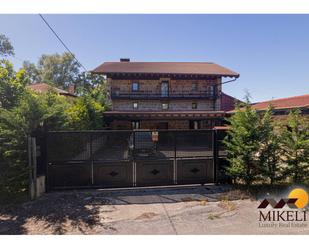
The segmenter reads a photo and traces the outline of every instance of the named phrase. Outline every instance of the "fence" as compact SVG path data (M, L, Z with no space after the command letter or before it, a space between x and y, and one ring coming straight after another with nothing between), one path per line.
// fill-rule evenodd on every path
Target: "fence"
M38 166L38 171L46 175L46 185L48 189L88 187L123 187L146 186L203 183L214 183L224 178L225 153L221 141L225 135L224 131L208 130L166 130L152 131L146 130L124 131L105 131L48 132L37 139L41 151Z

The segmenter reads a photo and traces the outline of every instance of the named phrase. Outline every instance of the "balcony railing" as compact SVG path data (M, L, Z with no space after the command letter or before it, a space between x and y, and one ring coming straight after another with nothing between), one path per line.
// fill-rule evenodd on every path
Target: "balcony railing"
M121 92L116 90L111 92L111 98L114 99L141 99L145 100L162 99L214 99L218 98L216 92L211 92L207 91L203 92L170 92L164 93L148 92L144 91L130 92Z

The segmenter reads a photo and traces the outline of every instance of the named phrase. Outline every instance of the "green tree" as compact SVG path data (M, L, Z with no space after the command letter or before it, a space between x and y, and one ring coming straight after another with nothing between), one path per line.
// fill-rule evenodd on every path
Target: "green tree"
M303 183L309 180L309 126L307 122L302 118L299 110L291 111L288 117L287 124L282 127L281 144L283 151L282 159L285 164L283 171L284 176L291 176L293 183Z
M79 64L70 53L62 53L64 54L43 55L40 57L37 68L41 79L43 82L52 84L63 89L67 89L68 86L76 81L80 72L80 66Z
M27 77L29 81L29 84L41 82L42 80L41 76L38 69L37 68L35 64L30 62L31 61L24 61L22 67L23 71L24 70Z
M66 112L68 116L68 120L67 127L74 130L89 130L102 129L103 125L103 116L104 106L100 103L95 100L89 94L80 97L76 100L75 104L69 108Z
M13 107L17 105L19 100L24 93L25 89L25 85L27 84L27 79L24 70L21 70L16 73L13 68L13 66L9 61L5 60L0 60L0 107L7 109L13 108Z
M0 56L7 57L5 56L10 56L14 55L14 49L9 39L5 35L1 34L0 35Z
M270 183L272 184L276 181L280 179L279 168L281 151L279 142L280 138L273 119L272 106L269 106L267 110L263 114L261 118L260 126L259 130L260 134L259 144L259 169L264 180L265 176L270 179Z
M259 149L259 141L260 135L259 130L260 126L259 121L259 116L257 112L251 108L250 102L247 96L246 103L242 106L238 106L235 113L229 118L227 120L230 125L230 129L228 131L228 135L224 141L228 154L228 160L230 164L227 169L227 173L235 180L239 180L244 181L248 186L257 178L258 172L257 154Z

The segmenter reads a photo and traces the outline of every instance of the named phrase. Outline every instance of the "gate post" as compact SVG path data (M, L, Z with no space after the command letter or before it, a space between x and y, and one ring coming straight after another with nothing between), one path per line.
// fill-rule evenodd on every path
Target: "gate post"
M37 166L36 147L36 138L31 136L28 136L28 155L29 175L29 190L30 200L34 200L36 198L37 194Z
M93 149L93 137L91 132L90 135L90 165L91 181L91 185L94 185L94 164L93 160L94 162Z
M218 147L217 138L218 140L217 135L217 130L215 128L211 131L213 131L213 162L214 178L214 183L217 184L217 172L218 156Z
M177 132L175 131L173 131L174 148L174 184L177 184L177 142L176 140L177 136Z
M43 160L45 179L45 188L46 192L49 192L50 190L49 170L48 153L48 144L47 146L48 140L48 130L46 126L44 124L44 129L42 133L42 138L43 136L41 147L41 151Z
M135 150L136 146L135 145L136 141L135 140L135 134L136 136L135 132L136 132L133 128L132 133L133 138L132 145L132 170L133 168L132 177L133 181L132 184L134 188L136 185L136 165Z

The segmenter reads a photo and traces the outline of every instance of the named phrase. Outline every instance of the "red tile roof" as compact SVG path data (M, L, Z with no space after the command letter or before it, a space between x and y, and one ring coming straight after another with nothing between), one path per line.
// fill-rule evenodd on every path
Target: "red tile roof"
M275 99L268 101L261 102L253 104L252 105L253 108L257 110L266 110L271 103L273 105L274 109L283 109L302 108L309 108L309 94L307 94L305 95L297 96L285 98Z
M231 70L217 64L208 62L106 62L101 65L92 71L94 73L108 74L109 73L132 73L155 74L185 74L206 75L210 75L230 77L239 77L239 74Z
M70 93L64 90L57 88L45 83L36 83L26 86L36 92L41 93L46 93L51 90L55 91L56 92L61 95L76 96L76 95Z

